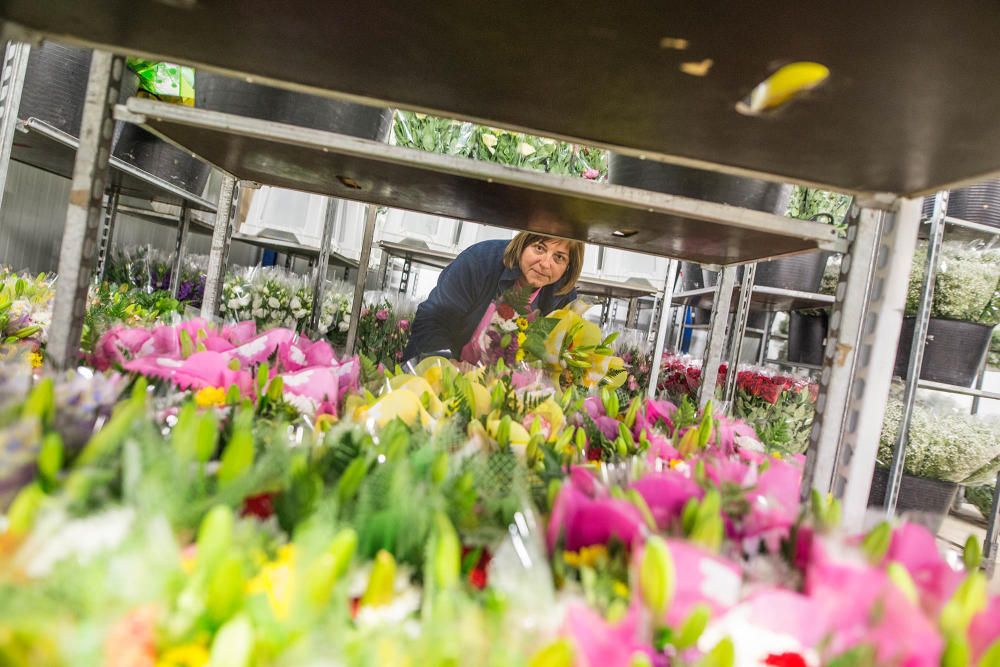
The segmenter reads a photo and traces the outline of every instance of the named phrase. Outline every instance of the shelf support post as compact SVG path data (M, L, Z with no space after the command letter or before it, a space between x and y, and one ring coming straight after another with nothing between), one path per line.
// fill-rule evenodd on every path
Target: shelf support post
M98 282L104 281L108 265L108 259L113 250L115 226L120 202L120 188L114 187L109 194L100 231L96 273Z
M897 504L903 473L910 426L918 388L931 313L936 277L940 262L940 253L943 239L949 192L943 191L936 194L931 220L925 272L915 321L902 402L902 412L894 444L884 503L887 517L893 516Z
M30 45L22 42L8 41L5 46L4 56L0 81L0 206L2 206L16 126L21 96L30 49Z
M329 197L326 201L325 217L318 259L314 268L313 279L312 306L309 327L314 336L319 336L318 331L322 315L323 296L328 272L330 249L334 229L339 208L338 200Z
M368 204L366 210L365 224L360 255L358 265L354 295L351 307L351 314L345 348L345 355L351 355L355 353L358 328L369 268L372 247L378 214L378 206L374 204Z
M217 317L221 301L221 293L228 262L228 253L231 242L236 213L239 187L235 178L228 174L223 177L211 243L204 295L201 311L201 317L211 321Z
M731 405L735 394L739 360L741 350L745 334L754 286L755 273L757 264L754 262L744 265L739 292L740 297L734 317L733 330L729 341L730 345L728 354L729 362L723 392L722 406L727 414L731 414Z
M179 295L184 255L192 214L190 209L186 204L182 204L175 242L174 253L170 277L170 290L172 298L176 299Z
M672 297L675 287L678 261L671 259L667 263L666 272L662 294L660 296L660 305L656 336L650 370L649 384L647 388L647 398L656 398L659 374L661 369L667 331L671 314Z
M827 343L802 487L803 498L807 499L812 488L842 500L843 524L850 532L862 529L891 377L891 367L882 361L895 355L902 318L910 267L919 224L920 200L882 199L874 197L860 205L856 203L849 214L848 249L843 258Z
M701 409L714 398L717 381L718 370L721 364L727 336L727 325L729 320L731 300L735 286L737 270L737 266L725 266L720 271L715 290L702 371L702 382L699 390L698 404Z
M90 282L95 263L114 124L112 113L113 102L118 99L125 59L105 51L95 50L92 58L81 125L80 145L77 151L58 266L59 279L56 283L55 297L47 351L55 369L66 370L77 362Z

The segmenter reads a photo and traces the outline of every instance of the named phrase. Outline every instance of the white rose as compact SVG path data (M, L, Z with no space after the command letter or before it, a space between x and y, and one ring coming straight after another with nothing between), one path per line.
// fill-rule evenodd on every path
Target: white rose
M341 332L346 332L349 328L349 323L345 321L341 321L338 325L338 330Z
M278 309L281 305L277 298L269 297L267 302L269 307L273 309Z
M290 305L293 310L297 310L301 309L302 305L300 300L296 297L291 300L291 301Z

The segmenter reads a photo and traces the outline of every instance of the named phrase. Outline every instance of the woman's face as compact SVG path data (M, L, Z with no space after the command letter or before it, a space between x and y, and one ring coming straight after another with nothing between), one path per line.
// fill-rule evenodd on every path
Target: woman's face
M519 268L524 279L532 286L538 288L558 282L563 276L569 264L569 245L567 241L554 239L540 239L525 247L519 261Z

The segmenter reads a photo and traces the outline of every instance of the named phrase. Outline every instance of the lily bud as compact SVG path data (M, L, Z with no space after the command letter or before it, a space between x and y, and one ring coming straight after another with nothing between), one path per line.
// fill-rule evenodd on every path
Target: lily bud
M368 585L361 599L361 605L374 607L387 605L392 601L394 594L394 585L396 573L396 562L391 554L384 550L380 550L374 559Z
M662 538L654 535L647 540L640 565L639 582L639 587L643 602L654 615L661 616L667 609L674 595L676 580L676 575L673 561L666 543Z

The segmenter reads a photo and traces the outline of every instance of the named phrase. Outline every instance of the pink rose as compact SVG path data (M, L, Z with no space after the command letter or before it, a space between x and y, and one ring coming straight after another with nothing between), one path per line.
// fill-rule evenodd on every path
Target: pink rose
M593 180L597 179L599 175L599 171L594 168L587 168L582 174L583 179Z
M380 321L385 321L388 317L388 309L379 309L376 313L376 318Z
M398 326L400 330L407 330L409 327L410 322L406 319L402 319L398 321Z

